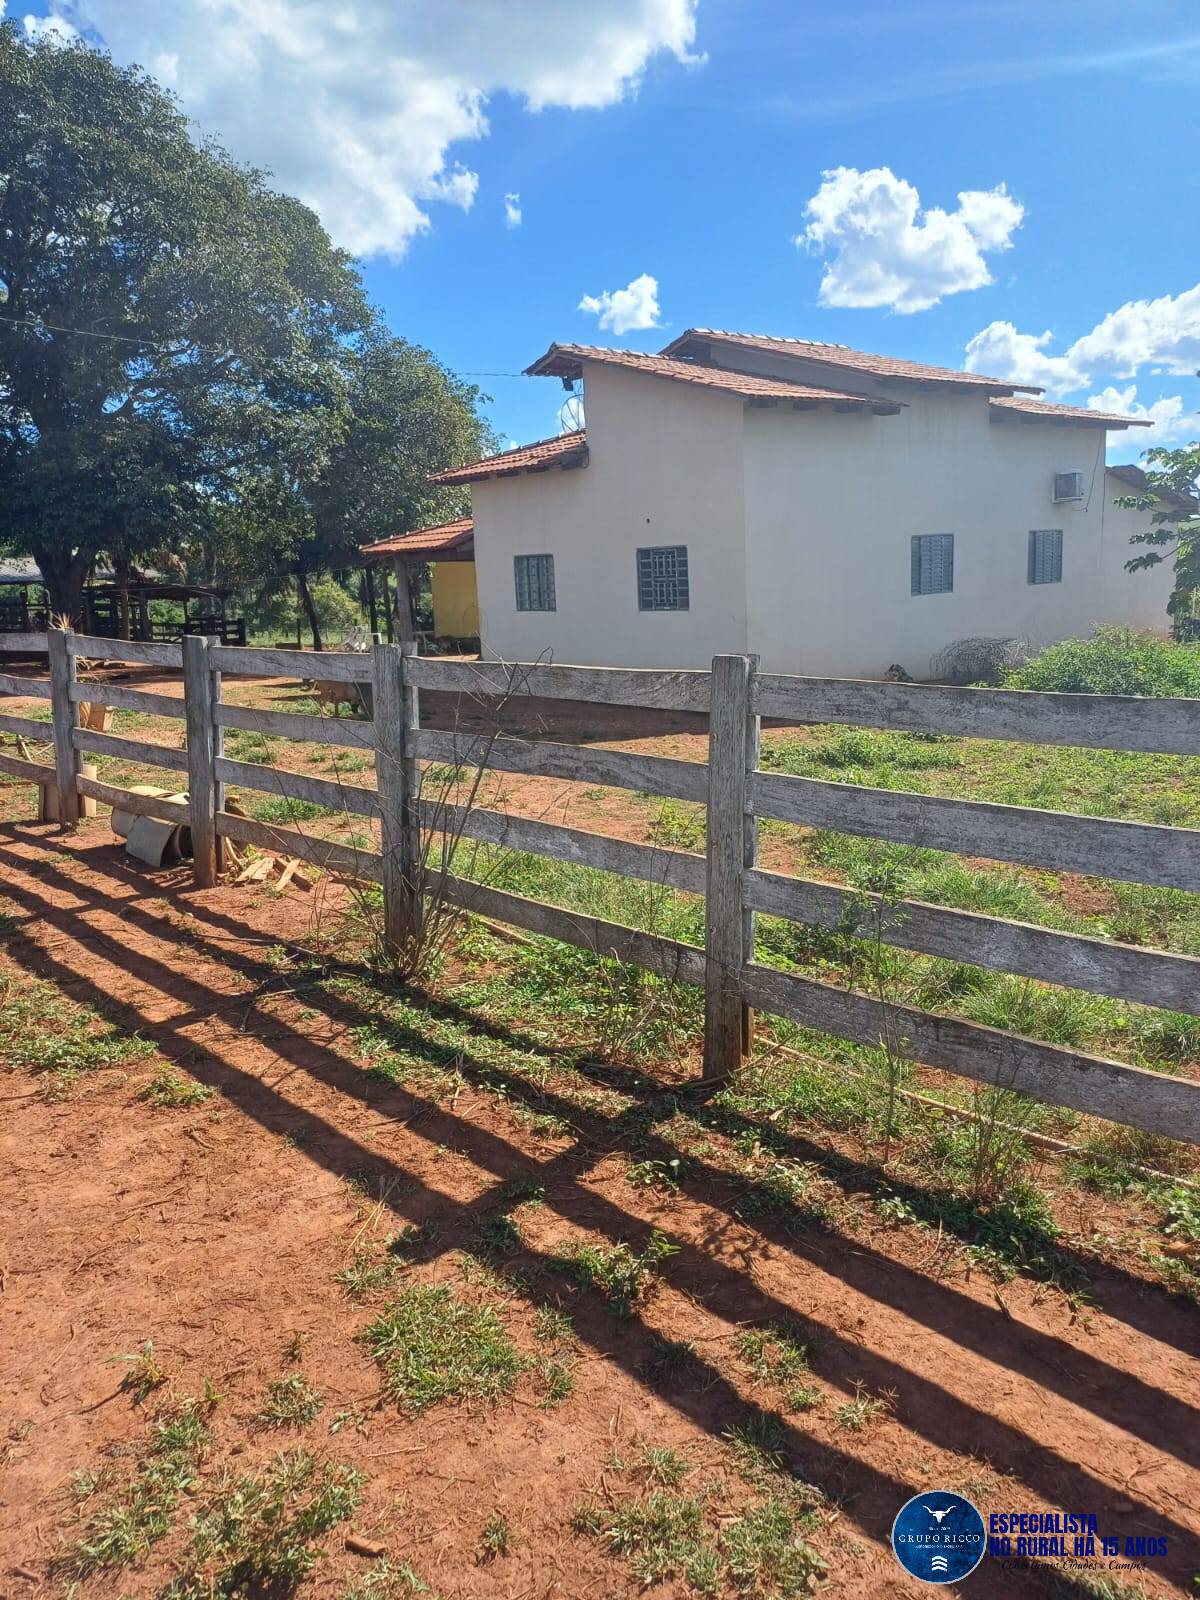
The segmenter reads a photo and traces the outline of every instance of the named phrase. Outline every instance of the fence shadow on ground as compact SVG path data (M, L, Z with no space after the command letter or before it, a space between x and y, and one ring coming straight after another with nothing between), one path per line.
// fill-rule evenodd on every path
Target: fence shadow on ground
M675 1097L636 1075L588 1067L597 1080L632 1097L630 1107L613 1117L594 1112L464 1052L456 1068L475 1085L501 1086L510 1101L557 1114L571 1127L571 1146L539 1159L472 1118L408 1088L370 1080L361 1066L266 1006L291 984L255 953L261 932L188 893L177 901L193 921L185 931L138 905L137 897L161 899L184 885L141 872L114 849L83 841L68 867L45 829L23 824L0 827L4 896L56 934L52 946L17 931L5 945L11 960L152 1042L167 1057L256 1123L278 1135L302 1136L302 1155L333 1174L367 1173L402 1222L436 1220L438 1240L425 1259L468 1245L480 1224L507 1210L506 1184L544 1185L547 1204L565 1225L641 1246L653 1226L582 1183L591 1168L616 1151L668 1160L676 1149L657 1129L675 1110ZM767 1241L919 1323L1184 1462L1195 1464L1200 1416L1179 1398L1134 1379L1068 1341L1009 1320L1004 1313L869 1248L813 1226L798 1234L768 1214L752 1224ZM836 1326L815 1322L696 1240L678 1239L669 1281L725 1329L777 1319L804 1323L814 1334L817 1376L848 1391L856 1380L897 1393L896 1418L934 1446L978 1456L1022 1486L1015 1497L1079 1510L1103 1506L1114 1497L1115 1486L1070 1459L1068 1442L1056 1450L904 1364L902 1357L870 1352ZM736 1426L770 1419L784 1430L792 1472L843 1501L848 1518L885 1543L896 1508L921 1487L806 1433L802 1422L753 1403L700 1352L664 1381L653 1376L659 1338L644 1314L618 1321L596 1299L580 1293L572 1308L580 1340L716 1439ZM369 1148L328 1117L299 1107L278 1092L297 1071L355 1101L404 1120L406 1137L461 1151L489 1183L475 1201L462 1204L430 1191L393 1159ZM1184 1321L1165 1295L1119 1273L1104 1273L1103 1309L1186 1349ZM61 948L72 940L184 1008L159 1023L78 971ZM189 1039L186 1029L228 1012L233 1033L268 1039L282 1069L273 1086L237 1065L235 1049ZM141 945L180 939L251 987L235 993L221 991ZM740 1189L727 1172L694 1165L683 1194L729 1219ZM555 1304L567 1285L553 1256L528 1248L511 1263L530 1278L533 1304ZM1136 1485L1120 1493L1136 1505L1137 1531L1169 1539L1174 1553L1187 1549L1191 1531L1138 1498ZM1046 1592L1038 1579L985 1566L973 1576L974 1589L989 1600ZM408 991L406 998L486 1034L554 1059L542 1043ZM303 1003L317 1018L350 1028L379 1019L347 998L314 992ZM792 1149L853 1191L863 1172L790 1134ZM414 1056L442 1066L446 1052L413 1028L399 1030L395 1043ZM42 889L70 898L65 907L48 903ZM1057 1574L1058 1595L1073 1593L1065 1574ZM757 1127L752 1118L738 1118L740 1132ZM135 937L122 940L118 917Z

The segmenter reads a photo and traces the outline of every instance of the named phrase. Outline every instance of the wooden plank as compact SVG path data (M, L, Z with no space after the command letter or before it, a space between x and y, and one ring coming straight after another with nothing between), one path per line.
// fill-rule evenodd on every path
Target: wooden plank
M69 631L55 629L47 637L50 682L52 690L53 734L59 821L63 827L73 827L78 823L80 811L75 782L79 767L75 741L78 734L78 707L70 701L70 688L75 679L75 660L71 650L73 636Z
M661 848L557 824L552 824L482 807L462 807L449 802L422 800L420 807L421 823L426 829L459 838L482 841L513 850L522 851L700 895L705 891L705 859L699 855Z
M563 665L448 662L435 657L416 657L411 668L411 681L416 687L494 700L522 695L669 710L707 712L709 701L708 671L610 668Z
M41 785L50 785L56 782L55 769L47 764L30 762L0 753L0 774L20 780L31 782Z
M38 678L27 678L16 674L0 673L0 694L4 694L35 699L52 700L52 688L48 679ZM0 635L0 640L8 636Z
M633 929L581 913L548 905L448 873L432 873L427 877L427 892L476 915L484 916L591 951L596 955L642 968L665 978L703 985L705 957L699 948L661 936Z
M50 742L53 737L53 722L7 713L0 713L0 731L41 742Z
M759 820L750 811L743 818L743 869L742 949L744 961L753 959L756 939L756 914L745 898L745 873L757 866L759 843ZM761 750L761 719L748 710L745 725L745 785L749 785L750 777L760 766ZM742 1013L742 1055L747 1058L753 1051L755 1026L753 1009L743 1002ZM747 698L748 708L752 707L759 659L758 654L751 654L751 674Z
M216 710L217 726L248 730L295 740L372 750L375 742L375 726L373 722L288 712L278 712L223 703Z
M235 842L251 844L278 854L298 857L326 870L366 881L382 882L382 859L379 854L300 833L293 828L283 828L218 811L215 821L218 834Z
M707 799L707 768L704 764L627 752L542 741L529 741L503 736L477 736L421 730L413 740L418 757L444 764L532 774L598 786L616 787L702 803Z
M909 845L1114 879L1200 891L1200 831L1027 808L893 791L759 772L750 785L751 805L756 815Z
M415 652L415 645L400 629L402 642L398 647L377 642L373 647L373 706L377 732L375 763L381 820L385 944L403 969L414 964L425 916L420 884L421 872L420 842L411 825L418 797L409 791L411 783L419 786L420 775L410 747L416 721L405 694L403 653Z
M746 902L761 912L847 934L860 927L862 937L874 937L876 930L884 943L947 959L1178 1012L1200 1015L1200 958L1139 947L908 900L883 907L878 919L875 910L881 904L877 896L757 869L745 875Z
M1069 1049L1049 1045L963 1020L900 1006L889 1006L889 1025L915 1061L1020 1093L1035 1099L1191 1143L1200 1143L1200 1085ZM880 1002L866 995L752 963L744 969L743 981L748 998L759 1008L811 1028L867 1046L877 1046L884 1030Z
M168 822L190 825L190 809L187 803L169 802L165 798L145 795L80 774L75 781L78 793L134 815L144 815Z
M753 665L747 656L717 655L712 661L708 780L705 931L706 970L704 1044L704 1076L717 1077L734 1072L741 1062L743 1038L741 968L749 952L743 952L743 875L745 868L745 823L747 811L747 726Z
M213 668L232 675L296 678L344 682L371 682L371 655L366 652L322 652L310 650L281 650L219 645L213 648Z
M47 633L26 632L28 633L0 633L0 653L9 654L27 654L48 653Z
M189 635L184 638L182 647L191 823L194 882L197 888L212 888L218 883L219 869L215 816L218 809L216 791L216 756L213 743L213 685L210 661L210 642L205 636Z
M379 816L379 799L375 790L356 785L312 777L271 766L244 762L220 757L215 760L216 777L222 782L291 799L306 800L337 812L343 811L370 817Z
M70 651L73 656L81 656L89 660L112 660L153 665L179 669L182 663L182 649L178 644L131 641L72 634L70 638Z
M126 737L77 728L71 737L75 750L87 751L121 760L161 767L174 771L186 773L188 769L188 757L186 751Z
M758 676L754 705L761 715L788 721L845 724L967 737L1155 753L1200 755L1200 700L962 688L878 681L826 679L765 674Z
M71 687L71 700L78 704L96 704L153 715L177 719L185 719L185 705L183 697L163 694L106 683L77 680Z

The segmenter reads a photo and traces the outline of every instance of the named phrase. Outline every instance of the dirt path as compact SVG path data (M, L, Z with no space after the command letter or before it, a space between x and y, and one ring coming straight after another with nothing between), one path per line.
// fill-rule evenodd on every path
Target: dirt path
M51 980L76 1001L103 1005L215 1096L193 1112L159 1111L137 1098L151 1065L87 1079L71 1099L51 1101L24 1075L0 1076L5 1101L0 1159L0 1347L0 1591L9 1597L63 1592L48 1564L71 1521L68 1479L144 1435L145 1420L117 1390L120 1356L150 1341L181 1391L197 1394L207 1377L222 1394L216 1463L244 1468L281 1445L252 1422L266 1385L299 1366L327 1395L323 1416L293 1437L369 1474L355 1529L407 1560L444 1596L637 1596L643 1589L626 1565L571 1528L572 1511L640 1440L685 1450L699 1475L719 1469L727 1429L775 1405L733 1356L733 1340L744 1325L788 1317L807 1329L825 1404L784 1420L792 1467L840 1504L812 1538L829 1565L828 1593L872 1597L927 1593L901 1576L886 1543L899 1504L926 1488L960 1486L985 1510L1095 1512L1103 1529L1167 1539L1169 1553L1142 1573L1148 1595L1186 1594L1200 1565L1200 1371L1196 1310L1117 1272L1096 1272L1089 1309L1020 1279L999 1291L985 1277L935 1276L928 1241L866 1220L851 1233L788 1234L767 1215L748 1226L731 1214L729 1186L700 1179L673 1196L628 1183L619 1120L598 1109L571 1140L542 1137L479 1087L445 1102L367 1076L352 1031L370 1020L355 1002L301 995L271 947L307 928L312 897L274 897L252 888L189 892L185 873L148 875L131 867L100 828L65 839L36 824L0 824L0 892L15 910L4 958L8 970ZM452 1275L451 1254L513 1179L545 1186L544 1202L521 1219L526 1250L535 1265L573 1236L642 1242L656 1226L679 1246L660 1296L622 1321L586 1293L568 1295L579 1341L575 1393L551 1410L521 1393L494 1406L438 1407L416 1419L378 1403L380 1375L354 1337L370 1315L334 1282L362 1234L428 1224L436 1243L413 1271L434 1282ZM986 1561L961 1590L989 1599L1084 1592ZM306 1592L340 1596L365 1567L337 1535ZM86 1582L87 1595L155 1594L170 1570L162 1561ZM895 1396L891 1415L856 1433L835 1418L858 1384ZM510 1555L485 1563L475 1558L482 1526L493 1507L504 1508L518 1534ZM655 1335L693 1344L672 1376L655 1375ZM533 1349L531 1304L515 1299L504 1312L522 1346Z

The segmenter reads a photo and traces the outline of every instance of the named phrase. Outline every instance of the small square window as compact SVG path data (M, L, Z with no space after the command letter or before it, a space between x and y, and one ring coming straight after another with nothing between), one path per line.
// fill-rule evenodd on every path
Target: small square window
M514 559L516 604L518 611L556 611L554 559L550 554L531 555L516 555Z
M914 535L911 540L911 594L916 595L949 592L953 591L954 534Z
M689 610L689 584L687 547L683 545L641 548L637 552L638 610L650 611Z
M1061 529L1031 530L1028 536L1028 551L1027 580L1029 584L1048 584L1062 582L1062 548L1063 534Z

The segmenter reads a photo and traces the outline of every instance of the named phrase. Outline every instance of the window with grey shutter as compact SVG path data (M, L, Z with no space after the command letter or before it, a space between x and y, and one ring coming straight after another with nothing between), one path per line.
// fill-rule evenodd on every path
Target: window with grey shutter
M554 568L554 557L549 554L519 555L514 557L516 604L518 611L556 611L556 602Z
M637 549L637 582L639 611L689 610L689 587L687 546L681 545L669 546L641 548Z
M932 534L913 536L911 540L911 594L916 595L949 592L953 590L953 566L954 534Z
M1062 582L1062 548L1063 534L1061 529L1030 530L1028 537L1028 553L1027 580L1029 584L1046 584Z

